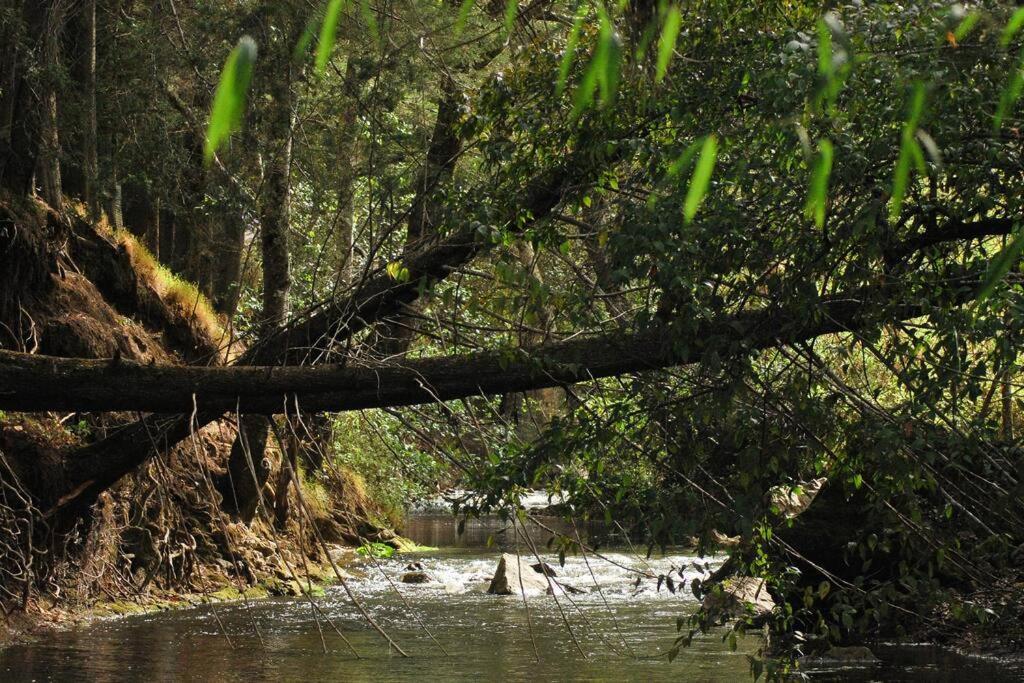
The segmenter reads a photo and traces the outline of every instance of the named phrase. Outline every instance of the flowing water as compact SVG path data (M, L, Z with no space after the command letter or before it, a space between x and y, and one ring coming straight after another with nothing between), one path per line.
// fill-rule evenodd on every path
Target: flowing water
M625 548L602 553L603 558L568 556L563 568L545 547L548 534L538 528L530 534L542 558L555 566L559 580L587 591L554 599L541 593L509 596L493 596L485 592L501 549L514 551L517 536L496 519L471 522L460 536L451 517L420 514L412 518L405 533L421 544L437 546L438 550L353 567L350 586L371 614L411 657L401 657L368 627L340 587L332 587L316 601L323 615L316 615L307 600L294 598L221 605L106 621L49 635L41 642L0 651L0 681L370 681L627 680L750 681L747 657L759 645L753 636L740 641L734 653L715 635L698 640L670 663L661 655L673 645L676 619L690 614L697 605L689 590L670 591L647 579L636 585L637 569L659 574L680 568L687 581L705 573L707 561L682 551L645 559ZM841 681L897 680L962 681L968 674L985 681L1024 681L1024 669L956 656L933 648L882 648L877 651L886 664L811 672L814 680ZM407 563L418 561L434 581L416 586L398 583ZM323 621L325 616L341 629L359 656ZM526 561L536 561L521 538L517 545Z

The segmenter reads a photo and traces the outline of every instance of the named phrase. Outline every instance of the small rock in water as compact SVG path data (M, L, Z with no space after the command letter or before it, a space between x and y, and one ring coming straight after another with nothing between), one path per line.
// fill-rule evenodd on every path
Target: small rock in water
M831 648L821 655L820 659L825 660L831 660L847 662L878 662L879 660L869 648L864 646L856 646L838 647Z
M423 571L425 566L420 562L417 561L407 564L404 571Z
M538 562L529 566L537 573L546 574L552 577L557 577L557 573L553 567L549 564L545 562Z
M402 583L411 584L421 584L431 582L432 578L424 571L411 571L403 574L400 580Z

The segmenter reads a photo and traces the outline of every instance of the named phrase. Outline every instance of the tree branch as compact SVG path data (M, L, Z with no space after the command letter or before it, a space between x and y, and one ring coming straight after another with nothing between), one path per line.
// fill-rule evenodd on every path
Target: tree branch
M469 354L411 360L397 366L353 368L336 365L276 367L208 367L143 365L122 360L77 360L0 351L0 409L23 411L108 411L129 410L176 413L213 413L240 410L244 413L280 413L297 404L309 411L338 411L419 404L471 396L529 390L700 361L707 350L726 348L735 354L870 326L889 320L906 320L926 314L925 306L902 302L907 288L897 285L880 285L821 300L811 311L756 310L690 326L687 331L656 326L627 336L617 333L556 343L523 350L494 350ZM978 282L977 274L946 283L957 303L970 299Z

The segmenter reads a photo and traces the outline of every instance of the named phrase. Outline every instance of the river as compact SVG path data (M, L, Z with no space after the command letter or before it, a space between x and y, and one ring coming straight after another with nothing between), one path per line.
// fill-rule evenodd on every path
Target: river
M672 645L677 617L689 615L697 605L689 590L670 591L644 579L637 588L634 568L660 573L680 567L687 580L702 575L706 561L682 551L645 558L625 547L602 553L603 558L567 556L564 568L544 546L546 533L539 529L530 532L545 560L554 565L561 581L588 591L555 599L541 594L527 596L528 612L521 596L492 596L484 592L501 550L513 550L516 536L496 519L471 522L460 536L451 517L429 513L412 517L405 533L420 544L438 546L437 550L368 563L355 570L349 584L362 603L410 657L395 653L364 621L340 587L331 587L317 601L323 615L316 615L306 599L286 598L211 606L103 621L54 633L39 642L0 651L0 681L338 681L470 681L539 680L750 681L747 655L758 647L753 635L741 640L733 653L717 633L699 639L669 664L663 655ZM1024 681L1024 668L954 655L931 647L877 647L881 665L810 671L813 681L961 681L969 675L985 681ZM419 561L434 581L416 586L397 583L407 564ZM323 621L329 617L348 638L351 648Z

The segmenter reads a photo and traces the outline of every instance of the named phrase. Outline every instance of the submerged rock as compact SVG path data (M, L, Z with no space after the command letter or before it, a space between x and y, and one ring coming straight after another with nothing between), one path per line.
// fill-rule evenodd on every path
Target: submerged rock
M764 580L751 577L736 577L723 582L720 587L713 590L706 595L702 603L702 608L709 613L717 616L738 617L750 614L756 617L766 616L776 607L776 603L769 594Z
M823 658L833 660L849 662L875 662L880 661L868 647L862 646L849 646L847 647L833 647L824 653Z
M412 584L421 584L430 582L433 580L425 571L410 571L403 574L400 579L401 583Z
M543 574L533 570L530 564L513 554L503 553L487 591L491 594L505 595L518 594L531 591L542 592L548 591L549 587L548 581Z
M827 663L832 662L855 663L875 663L880 661L868 647L862 646L850 646L842 647L836 646L829 649L820 655L801 658L801 662L812 663Z

